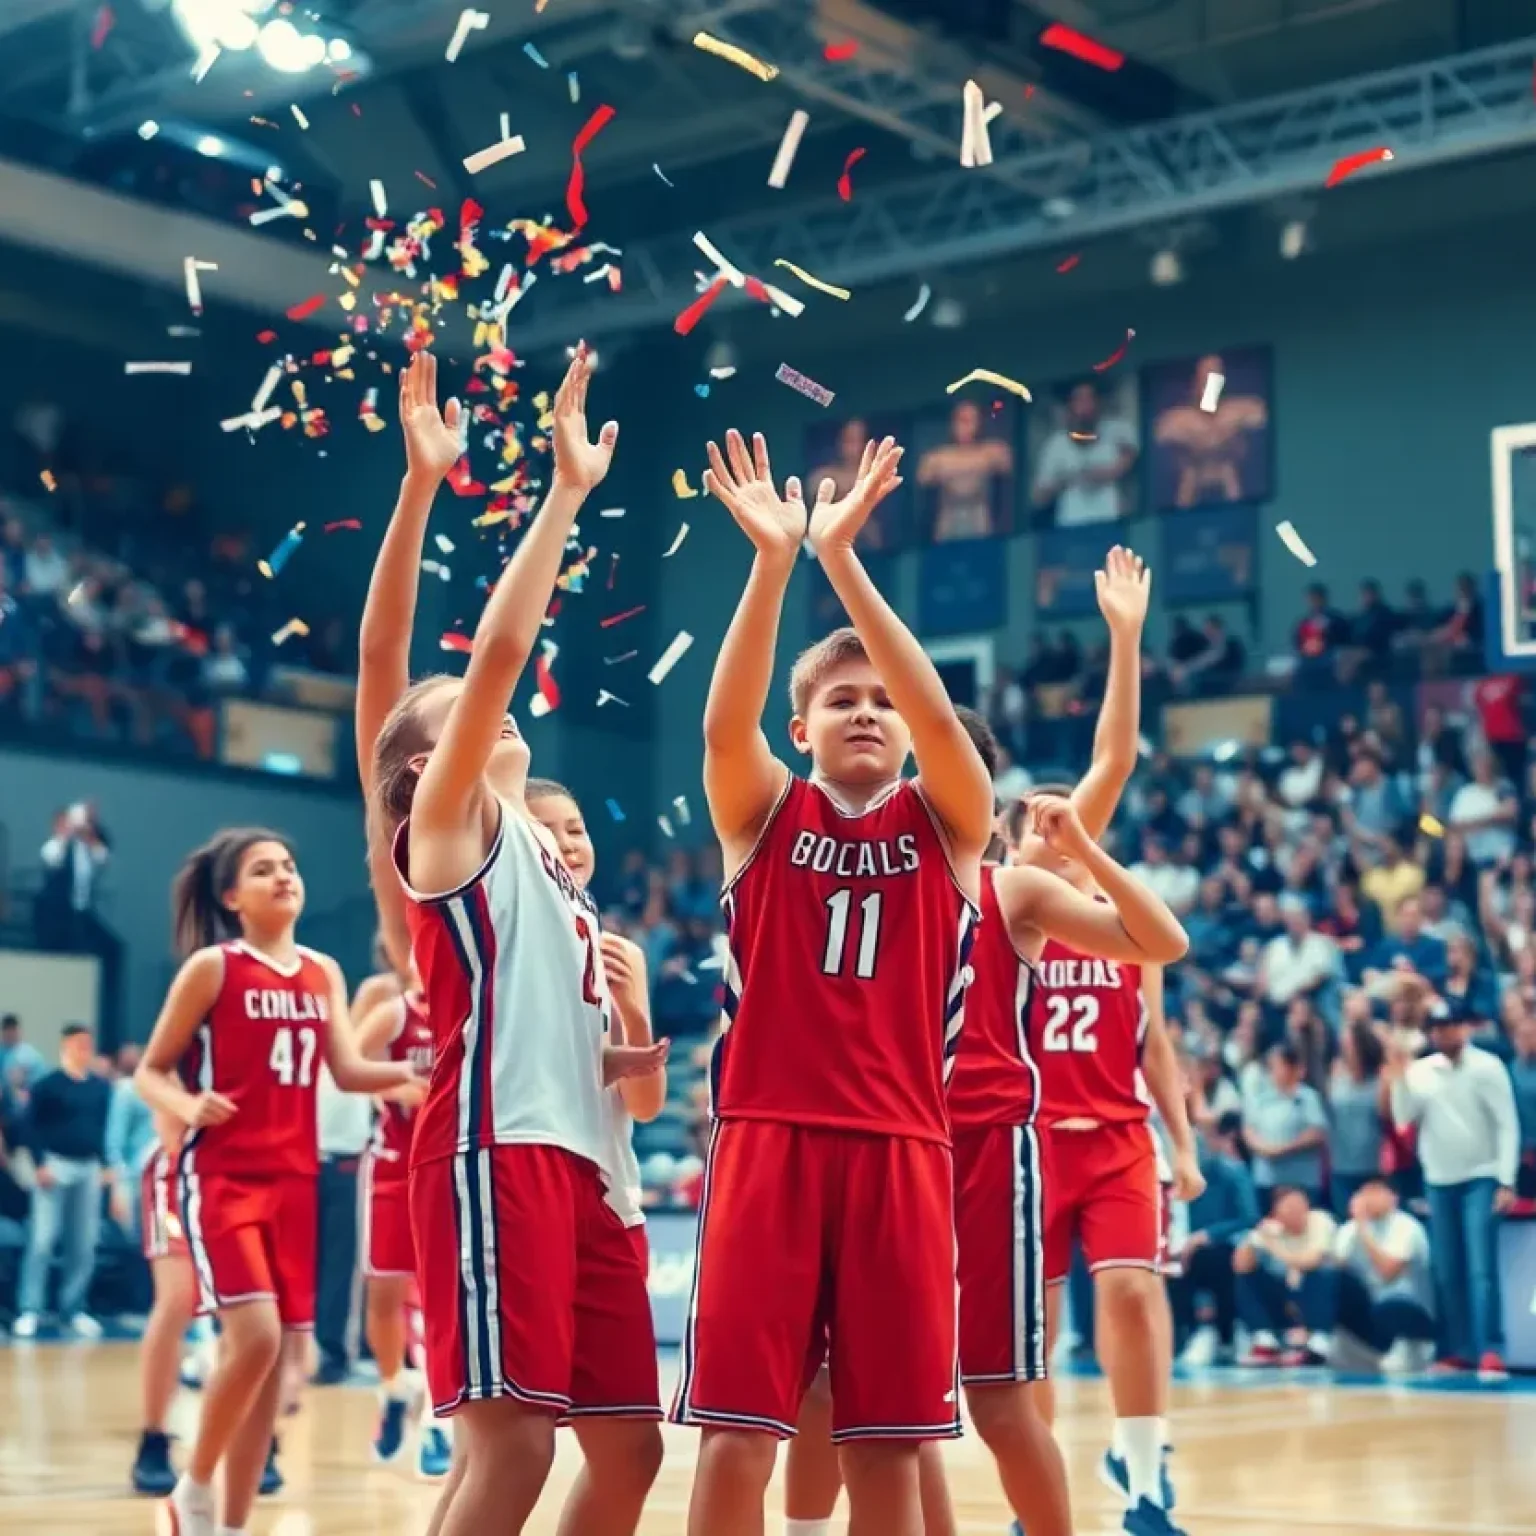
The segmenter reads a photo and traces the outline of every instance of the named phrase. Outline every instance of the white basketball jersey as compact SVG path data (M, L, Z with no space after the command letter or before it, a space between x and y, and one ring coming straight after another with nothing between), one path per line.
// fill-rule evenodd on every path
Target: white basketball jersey
M615 1085L606 1091L607 1150L603 1165L606 1186L605 1199L627 1228L640 1225L646 1221L641 1203L642 1191L640 1168L633 1146L633 1121L625 1106L619 1087Z

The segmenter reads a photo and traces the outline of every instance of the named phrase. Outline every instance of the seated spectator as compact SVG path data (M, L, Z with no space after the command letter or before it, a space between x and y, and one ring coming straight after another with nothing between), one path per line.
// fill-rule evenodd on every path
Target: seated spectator
M658 1033L674 1037L706 1034L719 1015L720 970L714 956L710 924L702 917L690 917L678 927L658 967L653 988L653 1002Z
M1432 1358L1435 1333L1429 1240L1422 1223L1399 1207L1397 1196L1384 1179L1373 1178L1362 1185L1350 1199L1347 1222L1337 1234L1334 1256L1338 1268L1336 1326L1380 1356L1380 1370L1389 1375L1421 1370Z
M1310 741L1298 740L1290 744L1290 764L1280 775L1277 788L1280 798L1284 804L1293 808L1300 808L1309 804L1317 798L1322 784L1325 760Z
M1364 974L1367 985L1384 984L1392 973L1411 972L1437 987L1443 984L1447 969L1447 946L1423 931L1422 907L1417 897L1408 897L1399 903L1390 934L1379 943L1369 956Z
M1382 929L1375 906L1361 906L1358 888L1347 880L1340 880L1333 889L1330 909L1318 920L1318 930L1332 938L1340 954L1344 974L1350 981L1357 981L1363 966L1364 955L1379 942Z
M1500 1017L1497 983L1493 974L1480 963L1476 946L1468 933L1454 928L1445 944L1446 972L1438 988L1440 994L1452 1008L1477 1021L1495 1022Z
M1472 757L1472 781L1463 785L1452 798L1449 824L1465 837L1469 855L1479 870L1487 869L1509 858L1515 852L1519 807L1517 798L1511 785L1499 777L1497 762L1490 752L1480 751Z
M1233 1264L1234 1245L1258 1224L1260 1215L1251 1177L1239 1151L1239 1119L1228 1113L1211 1126L1198 1142L1200 1168L1206 1180L1206 1190L1188 1206L1189 1234L1181 1253L1178 1275L1169 1281L1169 1297L1184 1365L1206 1365L1233 1346L1236 1306ZM1209 1312L1202 1313L1201 1297L1209 1297Z
M1315 1208L1304 1191L1294 1188L1277 1188L1271 1215L1263 1220L1239 1243L1233 1258L1237 1312L1250 1334L1250 1347L1242 1363L1251 1365L1290 1364L1325 1361L1330 1353L1336 1301L1333 1277L1329 1272L1336 1240L1337 1224L1327 1210Z
M67 594L69 582L69 562L47 534L41 534L36 537L25 555L22 586L28 595L38 599L48 598L61 599Z
M1340 615L1330 607L1326 586L1315 582L1306 589L1307 610L1295 626L1294 643L1296 658L1296 681L1302 685L1325 686L1334 682L1338 650L1348 639L1348 626Z
M1319 1093L1303 1080L1303 1059L1291 1043L1274 1045L1265 1056L1269 1079L1245 1098L1242 1127L1245 1141L1253 1159L1252 1172L1262 1208L1270 1209L1282 1189L1301 1189L1309 1205L1325 1206L1324 1177L1328 1140L1328 1118Z
M1197 906L1185 917L1184 924L1190 945L1189 954L1192 963L1204 970L1218 970L1232 958L1237 944L1237 922L1242 913L1230 910L1223 883L1213 876L1201 880Z
M1431 632L1429 638L1430 657L1426 657L1426 665L1433 661L1435 669L1465 672L1476 667L1483 655L1484 631L1483 605L1476 580L1470 573L1464 572L1456 577L1452 607Z
M1285 1012L1285 1040L1296 1052L1302 1063L1303 1082L1315 1089L1321 1098L1327 1092L1329 1067L1333 1052L1332 1037L1328 1026L1311 997L1299 995L1292 999Z
M1285 931L1268 942L1262 953L1259 972L1259 986L1264 999L1275 1008L1284 1008L1296 997L1315 997L1340 974L1339 953L1333 939L1313 929L1310 912L1304 899L1289 893L1280 904Z
M1224 621L1213 613L1204 620L1199 635L1201 646L1188 660L1170 668L1170 678L1177 690L1183 693L1215 695L1228 691L1241 680L1246 664L1246 651L1241 642L1227 631Z
M212 693L219 694L227 693L236 694L243 692L249 684L249 671L238 647L233 629L227 625L219 625L214 632L213 648L201 663L202 684Z
M1205 834L1225 819L1232 806L1231 795L1224 785L1218 782L1213 764L1201 762L1195 765L1190 786L1178 799L1175 809L1189 829Z
M1536 1015L1521 1002L1518 1016L1510 1032L1514 1055L1509 1068L1516 1106L1520 1140L1520 1163L1517 1179L1517 1193L1524 1201L1536 1200Z
M1409 808L1393 779L1385 773L1379 753L1363 745L1352 758L1349 776L1350 793L1342 809L1341 815L1345 830L1351 838L1379 857L1384 853L1388 839L1396 834L1409 814Z
M1339 1054L1331 1070L1328 1091L1331 1126L1329 1163L1331 1207L1337 1219L1345 1219L1355 1193L1380 1173L1385 1128L1390 1116L1386 1082L1382 1074L1384 1050L1369 1022L1369 1007L1366 1003L1366 1018L1347 1021L1339 1035ZM1356 993L1351 996L1365 1003L1364 994Z
M1171 862L1162 839L1148 832L1142 839L1142 858L1131 867L1131 872L1165 901L1176 914L1181 916L1193 907L1198 892L1200 880L1198 870L1187 864Z
M1440 620L1439 616L1430 605L1424 580L1414 578L1405 584L1403 606L1398 610L1393 649L1412 655L1423 650Z

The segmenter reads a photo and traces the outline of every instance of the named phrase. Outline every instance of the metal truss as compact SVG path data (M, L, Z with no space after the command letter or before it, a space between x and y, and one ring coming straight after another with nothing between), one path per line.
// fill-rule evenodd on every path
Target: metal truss
M728 259L744 270L767 274L775 257L787 257L832 282L855 287L910 274L931 273L1049 245L1066 249L1092 238L1147 223L1176 220L1321 189L1332 165L1346 155L1384 144L1394 153L1390 174L1536 144L1536 105L1530 87L1536 65L1536 37L1471 53L1076 141L999 155L997 176L958 167L905 184L781 213L772 209L710 226L706 231ZM687 301L678 276L700 265L689 232L626 248L624 266L632 285L624 297L596 302L563 284L546 298L572 298L513 333L514 345L531 348L575 335L598 336L663 324ZM764 189L765 204L781 195ZM720 303L743 301L729 292Z

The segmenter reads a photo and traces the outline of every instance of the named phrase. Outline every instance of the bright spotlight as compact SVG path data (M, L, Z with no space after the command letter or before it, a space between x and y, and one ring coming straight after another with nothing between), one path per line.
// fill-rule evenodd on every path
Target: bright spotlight
M1308 226L1305 220L1294 219L1284 223L1280 234L1279 247L1282 258L1288 260L1295 260L1306 251L1308 240Z
M326 59L333 64L344 64L352 58L352 50L350 45L345 39L337 38L330 41L326 51Z
M1184 275L1182 260L1176 249L1169 247L1157 251L1152 258L1150 269L1150 280L1157 286L1171 286L1182 282Z
M218 158L223 155L226 147L224 141L214 135L203 135L196 140L194 147L199 154L211 158Z
M313 66L308 50L305 36L286 18L280 17L266 23L259 31L255 47L265 63L274 70L285 73L304 73Z

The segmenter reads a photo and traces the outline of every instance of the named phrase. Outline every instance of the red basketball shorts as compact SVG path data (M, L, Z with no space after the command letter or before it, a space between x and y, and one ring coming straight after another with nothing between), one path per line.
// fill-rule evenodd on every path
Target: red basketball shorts
M163 1148L156 1147L147 1159L141 1174L140 1193L140 1222L144 1257L150 1261L166 1258L185 1258L188 1251L180 1219L175 1162Z
M282 1324L289 1329L312 1329L315 1310L318 1180L305 1174L256 1177L197 1172L195 1158L183 1158L180 1190L182 1223L198 1283L200 1311L208 1313L257 1299L275 1299Z
M936 1143L759 1121L732 1121L714 1126L704 1179L693 1294L682 1354L682 1373L672 1413L675 1422L793 1436L802 1396L826 1354L830 1357L835 1439L944 1439L958 1435L953 1171L949 1149Z
M425 1329L426 1370L435 1413L446 1416L465 1402L511 1397L561 1417L589 1415L660 1419L656 1345L646 1281L631 1234L607 1204L597 1166L559 1147L515 1144L429 1161L409 1172L409 1203Z
M646 1226L643 1221L625 1229L641 1267L642 1273L648 1280L650 1268L650 1253Z
M1045 1266L1048 1285L1062 1282L1068 1275L1074 1238L1081 1243L1090 1271L1116 1267L1160 1268L1163 1261L1164 1233L1163 1209L1152 1135L1144 1121L1102 1125L1088 1130L1048 1130L1042 1134L1046 1180Z
M384 1163L369 1152L361 1161L360 1191L363 1267L365 1275L375 1278L413 1275L415 1271L414 1247L411 1230L407 1180L398 1164Z
M959 1351L962 1382L975 1385L1043 1380L1047 1376L1043 1187L1039 1141L1035 1127L1004 1124L954 1132L955 1221L960 1292Z

